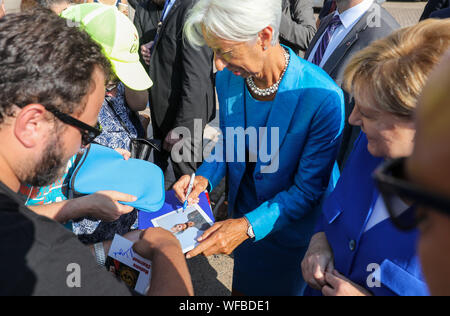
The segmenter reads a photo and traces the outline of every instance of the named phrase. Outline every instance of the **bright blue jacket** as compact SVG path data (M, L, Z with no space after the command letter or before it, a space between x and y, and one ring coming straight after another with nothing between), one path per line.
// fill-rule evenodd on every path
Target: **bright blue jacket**
M344 104L342 91L323 70L297 56L290 50L291 61L281 82L267 122L268 147L266 153L272 153L271 138L271 128L278 128L279 136L278 169L274 172L268 172L267 166L275 161L264 164L259 158L253 175L255 183L259 207L246 214L254 230L256 236L255 241L261 240L268 235L277 232L276 238L286 246L306 246L314 229L319 201L328 186L336 155L344 122ZM217 74L216 82L220 107L220 124L223 140L214 150L212 157L216 157L215 161L203 163L196 173L208 179L214 188L228 172L229 196L229 212L232 213L241 181L247 164L238 161L236 146L238 142L227 139L226 128L244 128L245 124L244 110L245 82L243 78L233 75L228 69Z
M372 177L373 172L383 159L373 157L367 150L367 138L362 132L350 156L334 191L324 203L322 216L315 231L324 231L334 253L335 269L352 281L364 287L377 296L397 295L404 296L428 294L427 287L423 280L420 264L416 253L417 231L403 232L397 230L388 218L365 232L365 228L370 218L379 195ZM305 294L319 294L308 288ZM377 273L374 264L380 267Z

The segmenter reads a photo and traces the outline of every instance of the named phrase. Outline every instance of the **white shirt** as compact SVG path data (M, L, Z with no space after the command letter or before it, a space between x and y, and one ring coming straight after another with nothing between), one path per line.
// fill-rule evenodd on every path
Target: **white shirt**
M380 195L377 200L375 204L373 212L365 228L365 233L376 225L389 218L390 216L386 208L385 204L381 195ZM396 214L400 215L409 209L409 206L403 202L400 198L395 197L392 203Z
M328 59L354 26L373 4L374 0L365 0L357 5L347 10L340 14L336 10L334 16L339 15L342 25L338 27L332 35L332 36L326 50L319 66L322 68L325 64ZM312 61L314 57L316 51L325 33L324 32L316 43L315 47L314 47L309 56L308 61Z

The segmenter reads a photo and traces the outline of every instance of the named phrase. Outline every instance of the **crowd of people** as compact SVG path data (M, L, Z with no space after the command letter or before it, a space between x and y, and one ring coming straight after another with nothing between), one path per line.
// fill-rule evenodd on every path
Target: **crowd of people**
M314 20L312 0L121 0L115 1L23 0L20 13L8 13L0 0L0 252L9 258L1 262L0 295L133 295L137 294L104 268L106 256L116 233L132 241L134 252L152 261L151 283L147 295L194 295L194 291L186 260L199 255L234 254L232 296L274 295L307 296L450 295L450 274L446 270L450 263L450 183L448 170L450 122L450 25L444 1L429 1L419 24L404 28L374 0L326 0L317 21ZM136 201L136 197L116 191L100 191L90 195L76 196L68 185L84 151L93 142L117 150L125 160L132 158L132 142L148 138L149 129L153 137L153 162L166 172L170 163L177 180L171 185L180 202L197 203L200 193L215 190L225 178L228 219L214 223L198 240L199 245L184 256L175 234L192 226L192 222L176 225L169 231L160 228L138 229L138 210L122 203ZM215 117L217 98L221 137L209 156L203 149L203 131ZM82 267L82 287L67 285L68 267L75 263ZM187 195L192 173L196 173L191 194ZM149 108L150 118L139 113ZM131 7L135 12L133 22L129 17Z

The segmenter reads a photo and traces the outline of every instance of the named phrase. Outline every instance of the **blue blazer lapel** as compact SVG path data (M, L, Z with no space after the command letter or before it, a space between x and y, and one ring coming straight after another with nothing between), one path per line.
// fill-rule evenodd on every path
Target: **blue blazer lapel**
M349 218L352 237L356 237L360 238L373 211L374 206L379 194L375 186L375 183L372 177L373 172L384 159L372 156L367 149L368 142L365 134L361 133L359 138L355 144L354 150L349 158L341 176L339 187L339 191L336 192L336 199L343 209L358 210L351 213L360 215Z
M278 155L281 146L286 135L295 111L296 111L298 103L298 95L291 92L298 89L299 71L300 73L302 67L298 59L291 49L289 49L291 57L289 64L276 96L274 100L272 108L268 118L266 135L261 139L265 141L260 142L263 146L267 145L267 148L263 148L263 152L268 153L272 153L273 157L273 150L271 147L271 128L277 128L279 132L279 147L275 155ZM259 170L264 170L264 168L261 169L261 162L259 158L254 172L259 172Z

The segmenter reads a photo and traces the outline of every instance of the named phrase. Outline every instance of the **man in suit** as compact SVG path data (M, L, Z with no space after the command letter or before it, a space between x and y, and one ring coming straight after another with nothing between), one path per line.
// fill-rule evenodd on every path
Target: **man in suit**
M215 98L213 64L213 52L209 47L195 48L183 39L183 27L188 13L197 0L167 0L161 18L160 26L150 52L149 74L155 84L150 90L150 106L154 138L163 140L163 153L155 153L155 161L164 171L167 167L169 154L171 158L176 178L193 173L202 160L202 145L204 128L215 116ZM180 128L189 131L188 135L179 135ZM182 153L182 161L172 159Z
M142 44L140 52L141 61L144 66L148 72L149 54L149 50L147 49L148 43L151 43L155 38L157 31L159 21L160 22L163 9L165 4L165 0L154 0L142 1L142 0L136 4L134 20L134 25L135 25L139 35L139 42ZM143 55L147 52L146 56Z
M282 0L282 13L283 11L280 27L280 43L289 46L297 55L300 51L305 52L316 31L312 0Z
M372 0L336 0L337 10L322 19L319 28L308 49L305 55L305 59L319 66L324 70L335 80L338 85L342 85L343 75L347 64L356 53L367 46L372 42L388 35L400 27L396 20L383 8ZM345 95L346 116L345 125L341 147L338 154L337 160L340 168L342 169L348 156L353 148L353 144L359 135L360 127L354 127L348 124L348 118L353 109L354 101L347 91Z

